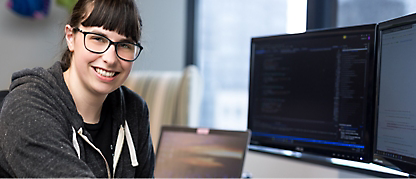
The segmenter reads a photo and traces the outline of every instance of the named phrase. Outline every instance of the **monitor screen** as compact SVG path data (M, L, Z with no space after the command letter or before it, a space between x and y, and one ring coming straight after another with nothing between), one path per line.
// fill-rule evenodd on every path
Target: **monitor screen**
M377 103L375 127L374 163L379 164L400 170L413 175L416 174L416 77L416 14L415 14L380 23L377 35L377 62L378 66L377 79Z
M156 154L155 177L158 178L241 178L245 156L250 138L250 131L240 131L218 130L203 128L194 128L174 126L162 126L159 142Z
M366 162L372 161L372 147L371 138L373 134L375 69L374 39L376 24L311 31L299 34L290 34L256 38L252 38L250 73L249 106L248 127L252 132L251 146L264 146L301 152L317 154L324 156Z

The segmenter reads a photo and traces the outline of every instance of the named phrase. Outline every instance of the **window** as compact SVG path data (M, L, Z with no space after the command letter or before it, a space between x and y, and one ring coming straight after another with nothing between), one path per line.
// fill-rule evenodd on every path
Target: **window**
M339 27L356 25L372 23L378 23L387 20L405 15L416 12L416 1L412 0L338 0L337 26Z
M229 0L225 1L221 0L199 0L196 9L197 13L196 28L196 64L200 67L204 80L204 95L199 126L222 129L241 130L245 130L247 126L248 96L251 37L301 32L305 31L306 27L306 16L307 0Z

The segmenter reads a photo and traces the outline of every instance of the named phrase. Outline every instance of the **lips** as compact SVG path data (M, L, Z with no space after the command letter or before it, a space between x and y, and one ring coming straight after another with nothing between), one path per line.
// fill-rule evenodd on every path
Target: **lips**
M103 77L110 78L114 77L120 73L121 72L109 71L108 71L104 69L96 67L93 67L96 72L101 76Z

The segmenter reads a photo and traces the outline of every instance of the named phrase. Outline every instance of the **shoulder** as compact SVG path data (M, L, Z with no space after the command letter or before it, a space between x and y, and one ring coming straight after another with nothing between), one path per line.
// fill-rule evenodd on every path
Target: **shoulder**
M44 108L52 107L53 102L51 102L51 95L48 90L48 85L43 82L39 82L39 80L31 77L27 77L27 82L19 84L15 86L10 90L8 95L5 97L2 109L2 116L9 113L15 113L15 110L21 111L23 113L17 113L20 115L24 115L23 111L30 113L35 110L40 110ZM50 110L45 110L48 111Z
M134 128L138 128L138 131L142 131L142 132L146 131L150 124L149 119L149 112L147 104L143 98L133 91L124 86L121 86L120 89L122 91L125 105L126 113L126 119L129 125L130 126Z
M147 110L148 110L147 104L145 100L139 95L135 92L124 86L121 86L120 89L122 92L123 93L126 107L128 110L140 111L140 109Z
M70 102L72 98L69 92L63 79L62 71L60 68L60 63L56 62L50 69L46 69L39 67L31 69L26 69L13 73L12 78L12 82L9 89L9 93L4 100L4 108L10 107L39 107L54 106L63 107L59 105L61 105L69 100Z
M60 62L56 62L53 66L48 69L42 68L43 67L38 67L30 69L24 69L16 72L12 74L12 82L10 86L10 91L14 90L16 88L22 88L22 86L28 88L27 86L33 85L38 86L45 85L49 87L54 86L52 85L60 86L63 81L62 71L61 67Z
M40 68L34 68L32 69L27 69L14 73L12 78L12 82L9 93L4 99L0 117L0 125L8 124L6 126L13 126L9 124L13 124L17 127L19 126L22 128L27 127L33 129L37 127L44 127L48 125L51 127L57 127L51 125L62 123L65 111L71 108L71 101L72 97L68 95L62 87L63 79L57 79L55 75L46 69Z
M124 95L127 99L130 98L134 101L136 101L140 103L145 103L144 99L139 95L138 94L127 87L125 86L121 86L120 89L123 93Z
M0 115L0 146L10 148L6 150L10 153L13 153L13 149L22 147L27 144L42 145L49 145L60 136L66 139L69 138L70 130L70 124L66 119L62 112L62 106L58 105L54 100L47 97L47 93L45 93L41 90L37 89L30 89L16 88L16 90L11 91L4 100Z
M64 81L61 67L59 62L56 62L53 66L48 69L45 69L41 67L38 67L30 69L26 69L13 73L12 77L12 81L9 89L9 93L5 100L17 101L15 99L24 99L18 102L33 102L37 99L39 100L36 102L48 102L48 99L61 96L62 99L62 93L66 93L70 92L66 89L66 85ZM67 99L69 95L65 95Z
M41 87L38 87L39 84L25 84L12 90L6 97L3 102L0 115L0 126L8 126L12 130L18 129L21 130L30 129L34 131L43 129L47 129L56 128L61 125L64 120L64 117L62 111L64 106L59 104L61 100L56 98L54 94L47 90L45 90Z

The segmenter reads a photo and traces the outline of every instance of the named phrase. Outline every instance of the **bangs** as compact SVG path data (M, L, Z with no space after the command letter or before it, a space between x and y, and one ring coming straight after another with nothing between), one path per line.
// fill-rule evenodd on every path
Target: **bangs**
M136 42L139 42L141 33L141 23L138 11L132 1L121 0L107 1L95 0L93 4L93 9L88 18L85 19L81 24L84 26L89 27L93 26L102 27L106 30L114 31L128 38L130 38Z

